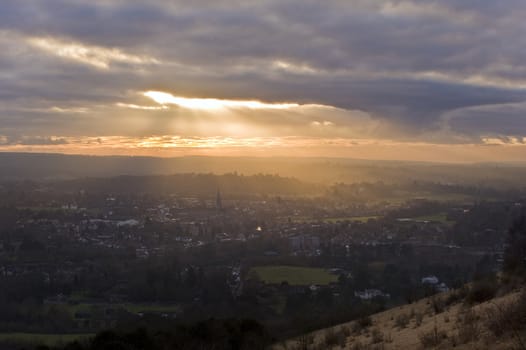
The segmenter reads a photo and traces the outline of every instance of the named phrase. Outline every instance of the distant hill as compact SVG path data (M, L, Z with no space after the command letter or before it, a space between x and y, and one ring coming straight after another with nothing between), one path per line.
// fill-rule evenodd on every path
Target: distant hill
M244 175L267 174L278 174L284 177L294 177L306 182L333 183L376 182L395 183L417 181L422 181L491 186L506 188L523 187L526 176L526 166L519 164L447 164L416 162L375 161L338 158L242 157L207 157L199 156L171 158L112 156L96 156L28 153L0 153L0 180L41 179L68 179L88 177L109 177L123 175L141 176L148 175L165 175L187 173L210 173L223 174L236 172Z
M48 185L59 191L76 192L83 190L93 193L119 194L132 193L165 194L173 194L191 196L214 196L218 190L230 197L238 197L246 195L306 195L322 193L323 189L321 186L305 183L293 178L287 178L274 175L254 175L248 176L233 174L216 175L212 174L174 174L176 175L122 176L103 178L83 178L51 182Z

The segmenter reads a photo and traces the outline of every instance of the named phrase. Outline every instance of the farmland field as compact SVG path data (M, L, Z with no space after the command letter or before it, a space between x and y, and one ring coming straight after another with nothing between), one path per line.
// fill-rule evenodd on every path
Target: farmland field
M266 283L274 284L278 284L285 281L292 285L310 285L314 284L321 285L326 285L332 282L337 282L337 276L332 274L321 268L312 268L288 266L258 266L251 269L249 273L249 276L256 274L260 279Z
M21 344L29 345L34 344L43 344L49 346L54 346L78 340L90 338L94 334L51 334L29 333L0 333L0 343Z
M346 221L357 222L367 222L370 220L376 220L382 218L379 216L356 216L352 217L345 217L327 218L322 220L323 222L328 223L333 223Z
M137 304L133 303L115 304L99 304L80 303L72 305L67 305L66 307L70 312L73 316L77 312L91 312L95 310L103 310L107 308L118 309L124 310L130 313L138 313L142 312L147 313L173 313L182 311L180 305L174 304L163 304L151 303Z
M436 222L451 225L455 224L454 223L454 221L449 221L446 213L438 213L433 215L421 216L413 218L413 220L418 221L423 221Z

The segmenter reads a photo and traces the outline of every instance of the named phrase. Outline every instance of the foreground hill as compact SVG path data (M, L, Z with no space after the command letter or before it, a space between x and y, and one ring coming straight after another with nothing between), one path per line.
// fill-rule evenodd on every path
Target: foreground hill
M510 292L506 294L475 305L467 303L462 291L446 293L423 299L417 302L392 309L355 321L318 331L275 345L274 350L289 349L350 349L354 350L369 349L526 349L526 289Z

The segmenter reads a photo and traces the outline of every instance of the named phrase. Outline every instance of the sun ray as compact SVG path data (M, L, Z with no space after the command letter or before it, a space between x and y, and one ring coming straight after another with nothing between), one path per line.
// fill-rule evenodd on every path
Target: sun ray
M171 104L190 109L211 110L234 108L263 109L288 109L301 106L296 103L267 103L255 100L233 100L209 98L188 98L179 96L175 96L169 93L158 91L148 91L143 93L143 95L153 100L159 104L164 105Z

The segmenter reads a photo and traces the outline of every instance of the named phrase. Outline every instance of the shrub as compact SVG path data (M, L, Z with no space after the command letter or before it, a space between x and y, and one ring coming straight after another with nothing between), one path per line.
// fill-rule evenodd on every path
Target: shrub
M339 344L339 338L333 328L330 328L326 330L324 336L324 342L326 346L333 346Z
M384 338L384 336L382 332L377 328L374 328L372 331L372 343L375 344L383 342Z
M432 307L435 314L438 314L443 312L445 308L445 303L443 299L439 297L433 297L431 300Z
M358 322L361 328L366 328L372 325L372 319L368 316L367 316L359 319Z
M372 325L372 319L368 316L358 319L353 325L353 333L359 333L363 330L366 329Z
M386 333L388 334L384 334L384 342L388 343L392 343L393 341L392 334L390 333Z
M466 298L466 302L470 304L474 304L481 303L485 301L489 300L495 297L497 290L497 284L496 280L492 279L483 279L474 282Z
M521 216L514 222L510 228L507 241L508 245L504 257L504 265L503 267L505 272L510 272L514 274L522 274L526 271L526 266L524 257L526 253L526 214L524 211Z
M415 314L415 323L417 327L421 326L423 319L423 314L419 312Z
M357 341L353 343L350 349L353 350L362 350L366 349L366 345L365 347L360 341Z
M300 350L305 350L309 349L309 346L314 343L314 336L312 335L301 335L297 340L297 345L295 348L295 349Z
M442 343L443 340L447 338L447 334L443 331L439 331L437 327L436 322L435 325L433 329L428 332L423 333L419 334L419 339L421 344L424 348L428 348L435 347Z
M463 300L468 296L469 290L466 286L462 286L462 287L449 294L446 298L444 302L445 306L449 306Z
M501 306L495 305L491 308L487 310L487 316L486 326L495 336L500 336L506 332L511 331L515 332L520 329L526 326L526 289L522 291L517 300L511 302Z
M340 331L337 335L338 340L338 344L341 348L345 348L347 340L347 338L344 333Z
M457 337L460 344L464 344L475 340L479 338L480 332L480 328L478 320L479 319L475 312L469 307L463 314L459 314L457 319L458 327L458 333Z
M406 314L399 314L395 319L395 324L398 328L403 329L401 328L406 328L409 323L410 319L408 315Z
M341 326L341 332L346 338L350 336L351 335L351 331L349 327L350 326Z

